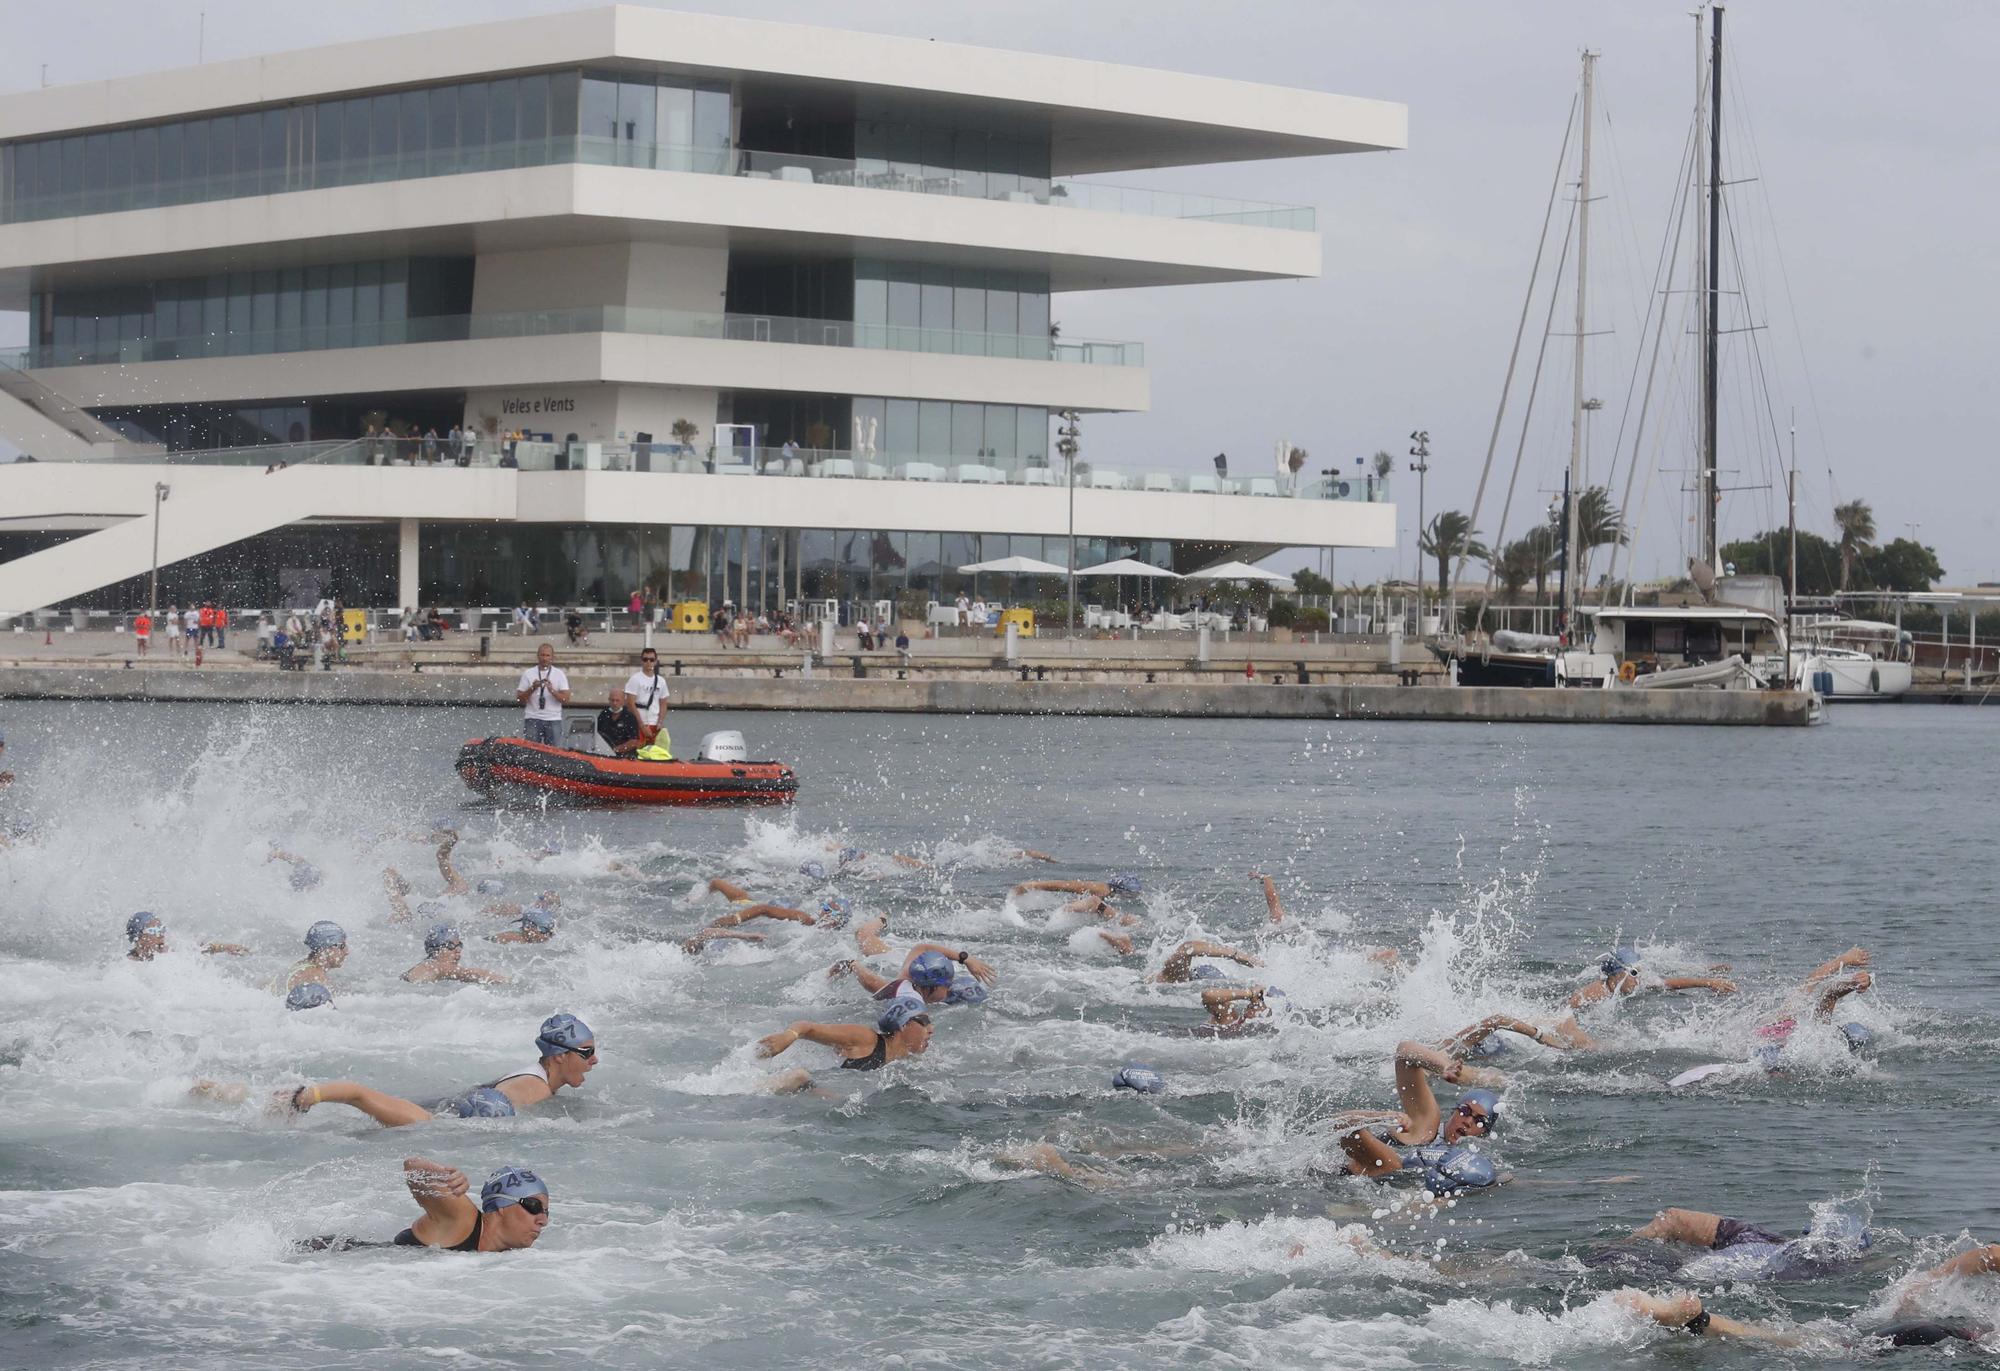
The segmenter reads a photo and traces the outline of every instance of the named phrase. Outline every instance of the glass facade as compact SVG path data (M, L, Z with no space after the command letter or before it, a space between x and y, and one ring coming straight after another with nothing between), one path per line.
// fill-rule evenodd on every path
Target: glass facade
M733 392L722 395L722 422L756 425L758 447L781 450L788 441L808 450L864 453L871 444L875 459L885 462L956 459L993 466L1009 472L1026 467L1048 467L1050 411L1042 407L774 392Z
M135 441L161 444L172 453L362 437L370 426L400 436L421 435L430 427L442 435L463 418L463 395L401 394L380 401L367 398L303 398L281 403L243 404L200 402L94 407L89 412Z
M85 289L59 289L35 293L29 305L33 365L49 366L150 361L365 345L398 340L398 326L409 320L461 314L471 308L473 259L418 257L214 273Z
M884 325L890 347L922 351L918 330L1014 335L1036 340L1048 338L1050 322L1049 279L1046 273L1021 272L997 268L887 262L862 258L854 263L853 319L859 325Z
M323 595L357 606L390 606L396 594L398 530L394 524L295 525L247 539L198 556L159 566L159 606L214 601L238 609L314 602ZM143 574L67 600L64 606L126 614L148 603L149 577ZM0 563L85 535L74 533L0 533ZM231 628L233 647L238 633L245 644L255 636L255 624L239 620Z
M727 170L732 106L727 85L667 78L616 76L570 70L444 84L412 90L323 100L0 144L0 222L89 214L367 182L425 177L577 160L678 169Z

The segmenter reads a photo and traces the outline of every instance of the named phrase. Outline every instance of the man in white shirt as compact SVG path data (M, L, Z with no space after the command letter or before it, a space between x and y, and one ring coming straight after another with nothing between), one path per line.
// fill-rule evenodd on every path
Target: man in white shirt
M651 744L660 730L670 693L659 671L657 652L647 647L642 651L639 670L630 675L624 687L624 692L641 721L640 741L642 745Z
M524 706L524 736L527 740L551 746L560 746L560 731L564 707L570 699L571 689L566 673L554 664L554 650L552 644L544 642L538 649L536 666L524 670L518 682L517 701Z

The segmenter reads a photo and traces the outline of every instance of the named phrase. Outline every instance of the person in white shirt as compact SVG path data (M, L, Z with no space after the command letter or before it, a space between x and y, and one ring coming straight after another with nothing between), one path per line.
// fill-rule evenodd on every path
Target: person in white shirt
M630 675L624 687L624 692L641 721L640 745L651 744L661 729L670 693L659 671L657 651L647 648L642 651L639 670Z
M975 601L971 607L971 626L985 626L988 622L989 615L987 606L983 599Z
M564 707L570 699L571 689L566 673L554 664L554 647L545 641L538 649L537 665L522 671L517 688L517 701L524 706L524 736L527 740L551 746L560 746L560 730Z
M956 607L959 626L967 626L969 622L968 616L970 611L968 598L962 591L956 598Z
M166 637L168 642L170 654L175 657L181 656L183 648L181 633L182 620L177 605L170 604L169 609L163 617Z
M200 631L199 608L191 605L184 613L185 636L188 644L192 646L197 645Z

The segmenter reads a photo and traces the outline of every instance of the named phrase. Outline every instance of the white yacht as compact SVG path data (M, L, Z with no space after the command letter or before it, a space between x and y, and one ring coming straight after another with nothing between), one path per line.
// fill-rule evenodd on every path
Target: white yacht
M1845 701L1890 701L1904 695L1913 687L1914 655L1912 636L1890 623L1833 616L1799 616L1792 621L1793 649L1809 659L1810 669L1819 674L1818 689L1830 699Z

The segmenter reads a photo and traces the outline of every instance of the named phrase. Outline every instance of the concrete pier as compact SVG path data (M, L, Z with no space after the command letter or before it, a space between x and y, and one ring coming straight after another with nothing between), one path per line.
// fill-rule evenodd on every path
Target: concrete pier
M674 709L1167 717L1416 720L1422 721L1805 726L1809 697L1795 692L1465 688L1244 680L1202 684L1029 680L970 680L791 675L781 678L684 676L671 682ZM228 669L104 664L0 667L0 698L30 699L406 705L486 705L513 708L513 671L478 670L281 672L268 667ZM584 668L572 669L573 709L596 708L625 674Z

